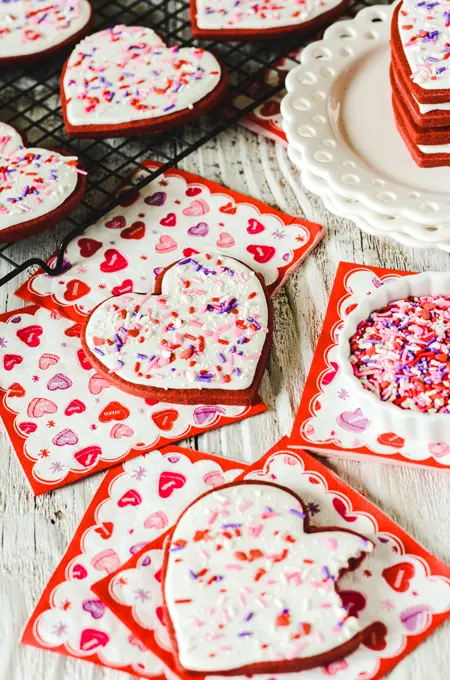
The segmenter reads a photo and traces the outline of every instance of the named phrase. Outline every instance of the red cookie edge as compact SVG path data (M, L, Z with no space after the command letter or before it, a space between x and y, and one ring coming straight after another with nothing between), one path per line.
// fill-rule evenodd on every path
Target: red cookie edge
M272 344L273 332L273 306L261 274L256 274L262 286L266 300L268 312L268 333L255 372L253 381L249 388L238 390L200 389L185 390L181 389L166 389L142 386L131 383L120 377L110 373L89 348L86 341L86 329L90 319L95 310L109 300L120 296L112 296L98 304L88 315L81 331L81 345L84 350L89 361L101 375L119 389L135 396L160 402L189 405L251 406L259 401L258 388L265 370ZM162 291L162 285L164 277L169 270L186 258L181 258L164 269L156 278L154 288L153 295L160 295ZM239 262L236 258L229 258Z
M450 111L440 110L431 111L424 114L420 113L419 106L415 100L411 95L411 91L406 87L405 82L398 72L397 64L391 62L390 76L391 78L391 85L394 92L397 91L397 96L401 96L408 109L414 123L424 131L428 131L429 129L440 128L450 126Z
M252 664L233 669L209 671L194 671L184 668L179 662L179 651L174 626L171 620L165 596L165 585L169 556L169 547L171 538L184 514L194 505L203 498L219 490L241 485L261 485L281 489L292 496L301 506L305 515L303 523L305 533L317 533L333 531L342 531L360 537L373 545L372 541L361 534L348 529L342 529L338 527L311 527L305 505L300 497L290 489L270 482L254 480L243 480L245 481L232 482L210 490L202 494L187 506L168 535L164 548L161 585L162 589L164 618L167 628L176 664L180 671L190 676L197 677L211 675L221 675L226 676L298 672L311 669L319 666L325 666L346 657L355 651L363 641L366 629L362 630L348 641L328 652L303 659L296 659ZM359 559L351 559L347 568L341 569L335 583L335 589L338 595L337 583L346 573L356 570L368 554L362 551Z
M273 28L261 30L257 29L246 29L242 30L224 29L203 29L198 26L197 21L197 13L196 0L190 0L190 17L192 34L194 38L210 40L231 40L235 41L244 40L263 40L280 38L291 35L306 34L314 32L320 29L324 24L332 22L340 16L350 4L350 0L344 0L338 5L311 20L296 25Z

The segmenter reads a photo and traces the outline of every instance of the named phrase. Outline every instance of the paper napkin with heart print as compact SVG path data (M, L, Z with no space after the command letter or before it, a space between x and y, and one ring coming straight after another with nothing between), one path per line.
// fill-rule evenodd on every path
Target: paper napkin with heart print
M114 571L130 557L172 525L185 507L199 495L216 486L233 480L246 466L240 463L181 448L172 445L125 462L108 471L84 516L63 558L50 580L25 629L21 642L27 644L96 663L107 667L120 669L145 678L161 676L164 670L161 663L107 608L91 589L91 585L103 575Z
M24 299L60 312L71 319L82 320L95 305L112 295L133 291L142 292L152 291L156 274L173 262L196 252L220 252L240 260L263 275L270 292L274 293L323 236L324 227L280 212L264 204L184 171L171 169L145 187L136 195L134 200L114 209L70 243L66 253L66 260L72 267L59 277L50 277L41 271L33 275L16 293ZM141 178L148 174L141 170L136 175ZM155 170L159 164L145 163Z
M293 442L286 438L237 478L273 482L292 490L301 497L306 505L311 526L350 529L367 537L376 543L374 552L367 556L360 568L345 575L340 582L342 597L351 614L358 617L361 629L366 629L363 643L357 651L343 660L324 667L293 674L277 675L277 680L295 680L298 676L310 680L322 680L325 675L347 680L382 678L450 615L450 568L430 554L376 507L306 452L294 452L287 446ZM170 642L162 615L160 572L163 542L163 535L131 557L129 561L94 585L93 589L134 635L172 671L179 675L174 665Z
M35 494L39 494L74 481L144 452L264 411L263 403L250 407L188 406L150 402L123 392L113 386L91 367L80 345L80 325L44 308L29 307L0 316L0 414L22 467Z

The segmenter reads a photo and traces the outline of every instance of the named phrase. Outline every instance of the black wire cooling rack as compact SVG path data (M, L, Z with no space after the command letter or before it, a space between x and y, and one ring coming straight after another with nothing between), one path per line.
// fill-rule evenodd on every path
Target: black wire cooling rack
M95 18L95 31L118 24L150 26L163 36L168 44L178 44L183 46L202 45L222 59L228 70L231 83L230 101L238 99L247 102L242 108L220 105L213 113L185 126L157 136L98 140L69 140L66 136L61 115L59 95L59 78L64 58L53 58L22 69L5 69L0 74L0 120L10 124L24 133L31 145L59 149L65 149L78 156L83 167L88 172L85 198L73 214L58 225L56 233L60 243L50 269L43 258L52 254L39 252L22 262L15 261L17 248L11 243L0 248L0 257L10 270L0 280L0 287L29 267L40 266L50 275L60 275L64 267L64 252L70 240L112 208L117 203L117 191L129 179L132 172L138 168L144 170L144 177L134 188L140 188L193 152L254 108L283 88L282 70L279 77L270 82L262 77L267 68L278 70L278 62L302 45L296 37L275 41L235 42L193 41L190 30L188 0L91 0ZM372 4L369 0L353 0L347 13L354 14L365 6ZM163 163L158 171L149 171L141 162L150 159ZM39 250L40 237L29 238L31 254Z

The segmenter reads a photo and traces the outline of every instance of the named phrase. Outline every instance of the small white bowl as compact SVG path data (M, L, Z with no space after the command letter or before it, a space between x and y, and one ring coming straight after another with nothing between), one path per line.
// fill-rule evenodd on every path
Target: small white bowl
M368 319L371 313L385 306L390 302L412 296L450 296L450 273L427 272L421 274L405 276L382 286L357 305L345 320L339 339L337 351L339 369L361 407L365 416L383 432L393 432L402 437L406 435L428 443L433 442L450 442L450 414L429 414L416 411L403 409L391 403L382 401L374 394L366 389L354 374L350 359L350 339L355 333L360 322Z

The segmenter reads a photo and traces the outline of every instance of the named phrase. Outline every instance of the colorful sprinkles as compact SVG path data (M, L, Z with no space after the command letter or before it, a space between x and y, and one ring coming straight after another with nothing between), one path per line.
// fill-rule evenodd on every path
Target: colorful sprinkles
M73 51L64 75L63 86L67 102L66 109L69 122L76 125L92 121L111 124L164 116L190 107L209 93L218 85L221 75L220 65L212 54L200 48L167 47L156 33L149 28L119 25L87 37Z
M170 388L192 388L219 387L223 389L243 389L251 385L266 340L268 316L266 299L261 283L252 270L234 259L206 254L199 254L180 261L165 273L162 295L127 294L106 301L92 313L86 328L86 341L90 349L109 371L133 383Z
M354 373L365 389L372 391L380 400L390 402L401 408L428 413L450 413L450 297L423 296L406 298L392 302L385 307L372 313L369 318L358 325L357 331L350 340L350 359Z
M257 662L282 660L319 655L353 637L358 631L358 623L343 606L335 587L341 570L347 568L349 560L372 550L373 545L362 536L336 530L305 533L303 523L305 515L302 506L295 497L280 487L243 483L208 494L194 503L182 517L173 534L165 580L165 596L170 616L175 629L181 664L188 670L207 671L226 670ZM251 638L251 646L245 641Z

